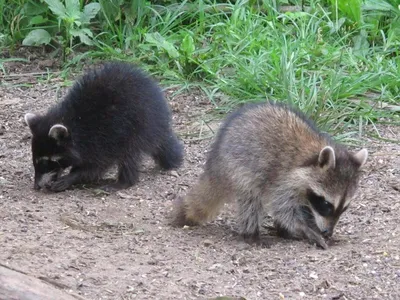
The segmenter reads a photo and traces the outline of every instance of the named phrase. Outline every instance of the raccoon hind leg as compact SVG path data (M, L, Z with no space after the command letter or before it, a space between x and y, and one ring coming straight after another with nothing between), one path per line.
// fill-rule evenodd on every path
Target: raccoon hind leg
M238 195L238 225L240 234L242 235L246 242L251 243L261 243L260 234L260 228L262 223L264 211L262 200L261 196L257 195L253 195L250 193L242 193Z
M216 217L221 208L228 199L232 196L227 187L220 181L210 179L206 173L203 173L200 178L199 182L191 189L185 197L176 199L174 209L173 224L178 226L189 225L195 225L203 223Z
M118 162L118 170L117 181L102 187L103 190L110 192L128 188L135 184L138 181L139 175L138 167L141 160L141 156L140 153L134 152L126 156Z
M183 158L183 147L180 142L177 138L175 134L171 132L169 138L165 141L162 144L152 155L154 159L160 167L166 170L177 168L182 164Z

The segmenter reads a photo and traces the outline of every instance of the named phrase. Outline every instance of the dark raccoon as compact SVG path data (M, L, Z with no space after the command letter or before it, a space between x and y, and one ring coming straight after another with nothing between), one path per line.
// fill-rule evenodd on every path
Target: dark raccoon
M183 148L171 127L171 115L167 103L159 86L145 74L133 65L115 62L105 64L99 69L90 71L76 82L62 101L50 109L43 115L28 113L24 117L32 133L32 155L35 172L34 189L45 188L55 192L62 191L75 184L98 181L111 166L118 164L118 177L116 182L104 188L109 189L122 189L133 185L138 179L138 168L143 154L150 154L160 166L166 170L179 167L183 159ZM68 175L60 176L61 172L68 167L72 167Z
M320 132L311 121L299 112L286 106L272 103L245 106L230 116L221 127L207 159L204 172L199 181L184 198L179 198L176 203L174 224L191 225L204 222L214 217L225 202L236 199L238 206L238 223L241 234L251 241L258 241L260 233L260 227L266 212L272 215L279 233L286 237L306 238L322 247L327 248L325 238L330 237L340 216L348 207L357 187L361 167L365 164L368 154L367 150L363 149L356 153L349 152L344 146L334 142L328 135Z

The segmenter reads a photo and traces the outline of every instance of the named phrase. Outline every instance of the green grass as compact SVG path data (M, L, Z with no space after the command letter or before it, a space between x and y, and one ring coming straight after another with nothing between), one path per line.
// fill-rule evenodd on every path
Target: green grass
M137 62L167 85L179 85L185 87L199 87L206 93L217 109L226 112L244 103L262 101L266 99L291 103L312 116L323 129L335 134L340 138L350 140L363 134L365 125L390 120L394 123L399 122L399 110L380 109L382 102L392 108L400 106L400 46L380 32L379 42L368 35L368 25L360 24L354 27L345 24L318 1L307 2L308 12L279 13L273 5L264 4L258 9L252 8L247 1L238 1L234 4L220 4L205 0L188 2L166 6L155 5L151 6L144 1L126 2L125 18L116 4L112 9L108 6L115 2L99 1L108 12L101 15L91 29L95 33L94 44L86 53L80 53L75 49L74 58L66 62L68 68L79 63L81 59L89 60L114 59Z

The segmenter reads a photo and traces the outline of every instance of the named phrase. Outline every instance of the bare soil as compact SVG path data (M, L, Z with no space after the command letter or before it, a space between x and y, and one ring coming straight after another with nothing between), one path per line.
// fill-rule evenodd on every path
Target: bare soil
M8 66L9 73L18 75L5 78L0 88L0 263L41 278L68 292L72 292L88 299L204 299L226 295L251 299L400 299L400 145L395 143L365 140L370 156L361 184L358 195L337 226L333 245L326 251L302 241L283 240L277 237L273 229L266 228L264 234L271 242L271 248L247 245L236 234L235 205L227 205L217 220L201 227L187 228L174 228L169 225L172 201L193 185L201 172L206 153L212 140L208 138L217 127L218 122L204 123L212 109L207 99L197 92L174 96L172 91L166 91L174 116L174 127L184 141L186 154L184 166L177 171L165 172L158 170L150 160L143 164L140 182L132 188L112 194L105 194L93 188L79 188L55 194L34 191L30 146L30 133L23 121L24 113L32 111L41 112L56 101L60 80L56 78L44 84L33 75L22 74L44 71L51 63L33 70L21 69L17 62ZM400 140L400 127L378 127L383 138ZM27 82L32 83L28 88L20 85Z

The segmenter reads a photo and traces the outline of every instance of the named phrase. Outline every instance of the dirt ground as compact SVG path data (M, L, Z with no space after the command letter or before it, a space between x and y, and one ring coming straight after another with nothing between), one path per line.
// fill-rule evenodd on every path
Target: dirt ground
M174 125L184 141L186 154L184 166L177 171L161 172L149 161L144 164L139 183L130 189L108 195L93 189L76 189L54 194L33 191L33 169L30 150L30 133L23 121L24 113L42 111L56 101L60 81L56 79L46 83L34 77L38 74L23 74L43 71L43 65L29 71L18 69L18 63L7 67L10 74L20 74L2 81L0 88L0 263L44 279L65 290L90 299L204 299L226 295L257 299L400 299L400 144L365 140L370 156L358 194L351 207L343 216L336 229L333 245L326 252L302 241L283 240L277 237L272 229L265 229L264 233L272 242L270 249L247 245L236 234L234 205L227 206L216 220L202 227L188 228L173 228L168 225L172 201L193 185L201 171L210 142L210 128L217 128L215 121L208 127L205 122L212 108L206 99L196 92L176 96L170 91L166 92L174 114ZM386 139L400 139L400 127L378 127L380 134ZM27 81L31 86L23 86Z

